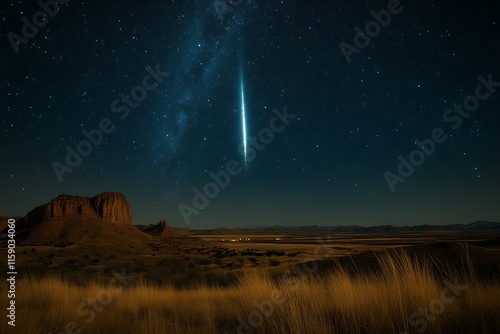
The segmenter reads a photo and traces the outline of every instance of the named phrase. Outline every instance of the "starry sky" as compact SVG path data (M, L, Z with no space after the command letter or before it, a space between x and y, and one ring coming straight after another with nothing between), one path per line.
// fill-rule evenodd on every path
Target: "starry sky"
M135 224L150 224L165 218L172 226L198 228L280 225L403 225L468 223L478 220L500 221L500 130L500 88L483 87L479 108L453 123L444 119L446 111L475 93L481 77L500 83L500 4L496 1L400 1L398 14L391 14L391 22L371 37L369 44L346 56L339 46L343 41L355 48L355 26L362 30L374 18L369 11L378 12L391 6L389 1L217 1L150 1L144 2L71 0L51 16L32 16L43 9L34 1L3 1L0 8L2 22L0 146L3 160L0 166L0 215L19 216L63 193L90 196L106 191L120 191L130 200ZM412 156L426 159L391 190L385 175L388 171L398 176L399 155L406 159L418 148L414 141L431 138L435 128L441 128L448 140L436 144L433 154ZM86 138L82 131L98 130L103 121L108 131L76 167L70 168L66 163L67 147L74 149ZM229 163L238 172L203 205L192 203L197 190L203 192L212 180L211 172L226 171ZM21 43L12 43L14 33L22 41L23 16L32 25L34 19L45 24ZM54 162L67 166L60 179L54 169ZM134 91L142 100L138 103L126 99ZM181 207L191 213L186 221ZM269 131L272 123L282 131ZM150 90L135 88L148 85Z

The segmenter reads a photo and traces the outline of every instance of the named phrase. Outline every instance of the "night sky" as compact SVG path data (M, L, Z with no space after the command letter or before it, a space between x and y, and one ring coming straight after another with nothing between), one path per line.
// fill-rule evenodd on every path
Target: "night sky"
M19 216L63 193L90 196L106 191L120 191L130 200L135 224L150 224L165 218L172 226L196 228L235 227L266 225L403 225L468 223L478 220L500 221L500 62L500 5L498 1L401 1L400 5L385 1L227 1L220 1L217 9L212 1L181 1L113 2L71 0L45 22L43 14L35 17L44 24L35 35L15 45L13 33L22 41L23 15L31 26L34 14L42 9L35 1L2 1L0 12L2 18L0 147L2 152L0 215ZM362 30L374 18L370 13L390 8L397 12L380 32L373 30L367 47L355 47L355 26ZM193 201L196 191L213 181L210 172L225 171L230 165L234 175L222 173L222 182L230 183L197 208ZM399 155L407 161L417 148L416 142L432 138L435 128L440 142L424 147L429 154L416 152L412 157L420 165L401 182ZM66 163L67 147L73 150L87 137L82 132L100 128L109 133L93 132L96 144L79 145L86 155L72 168ZM452 111L466 100L471 111ZM350 45L351 54L345 55L339 45ZM180 207L189 212L189 225L183 218ZM393 190L387 180L387 171L392 174Z

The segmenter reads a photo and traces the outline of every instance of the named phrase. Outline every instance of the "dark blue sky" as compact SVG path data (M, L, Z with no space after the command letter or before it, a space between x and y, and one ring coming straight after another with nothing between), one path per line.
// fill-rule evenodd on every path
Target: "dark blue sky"
M45 24L14 51L12 33L22 38L23 15L31 25L40 5L6 1L0 5L2 19L0 148L2 153L0 215L20 215L62 193L91 196L104 191L120 191L130 200L136 224L147 224L165 219L175 226L205 228L224 226L283 225L398 225L468 223L477 220L500 220L500 187L499 121L500 89L477 78L500 82L499 2L415 1L353 3L349 1L233 1L235 7L223 14L224 7L215 8L212 1L151 1L146 5L120 1L110 2L72 0L44 23L41 15L35 17ZM397 8L386 26L366 34L372 35L368 46L355 45L355 27L362 29L375 18L369 13L389 8ZM233 163L234 175L222 174L223 190L210 185L204 190L217 195L193 204L194 187L202 192L214 174L226 168ZM95 144L81 144L81 150L93 150L72 168L66 160L67 147L78 152L78 144L87 139L82 130L94 133ZM247 154L256 153L246 167L238 148L243 142L241 93L245 98ZM427 153L412 152L420 148L413 141L431 139L434 129L441 129L441 143L426 144ZM339 46L343 42L357 48L349 64ZM399 156L420 166L398 168ZM289 119L272 119L286 107ZM188 214L190 222L187 226L178 205ZM465 101L471 111L454 109ZM385 179L390 171L394 188ZM100 126L110 133L96 134Z

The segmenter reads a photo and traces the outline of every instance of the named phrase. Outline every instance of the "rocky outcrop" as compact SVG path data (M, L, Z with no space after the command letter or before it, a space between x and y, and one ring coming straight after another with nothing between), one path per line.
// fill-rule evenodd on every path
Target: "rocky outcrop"
M46 204L41 205L32 210L25 216L16 222L16 243L22 246L31 245L39 245L61 247L78 245L84 247L98 248L107 253L111 251L117 254L125 254L151 251L152 236L139 232L132 222L132 216L129 203L123 195L117 192L107 192L92 197L61 195ZM5 232L5 228L0 234L0 239Z
M166 220L161 220L158 224L158 225L160 228L164 228L168 226L168 224Z
M116 192L112 193L108 192L97 195L89 200L92 206L100 217L104 220L114 224L132 224L132 216L129 204L124 195L120 193Z
M144 225L136 225L137 228L146 233L155 236L174 236L180 234L177 232L169 226L166 220L161 220L160 222L156 224Z
M28 213L24 219L27 224L35 224L41 221L62 220L69 220L104 221L113 224L132 224L132 216L129 203L121 193L115 192L106 192L90 198L89 197L66 195L60 195L47 204L38 207Z

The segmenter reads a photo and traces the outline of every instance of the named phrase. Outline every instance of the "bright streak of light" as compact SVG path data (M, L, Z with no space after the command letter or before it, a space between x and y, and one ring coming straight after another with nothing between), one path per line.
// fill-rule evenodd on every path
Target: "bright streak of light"
M242 123L243 143L245 165L245 168L247 165L247 139L246 118L245 99L244 90L243 77L241 77L241 83L240 87L241 95L241 105Z

